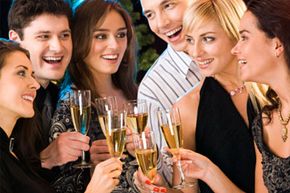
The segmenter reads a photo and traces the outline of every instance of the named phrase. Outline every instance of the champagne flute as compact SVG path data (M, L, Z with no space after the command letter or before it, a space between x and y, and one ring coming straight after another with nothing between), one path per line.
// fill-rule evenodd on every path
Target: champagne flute
M70 95L70 106L72 119L74 127L75 130L83 134L83 135L87 135L88 130L90 122L91 112L91 94L89 90L74 90ZM79 168L90 168L91 164L85 161L85 153L86 152L82 151L82 157L81 162L74 165L74 167Z
M177 168L179 172L178 178L179 176L180 178L177 183L174 178L173 188L178 189L182 189L186 187L190 187L194 186L194 183L188 183L185 181L184 172L183 174L180 158L179 152L179 148L182 148L183 146L182 126L180 116L179 109L176 107L172 107L171 109L167 110L163 110L159 109L157 112L158 120L161 127L162 132L167 144L170 149L172 153L177 159Z
M133 133L141 133L144 131L147 124L148 116L148 109L147 104L145 100L137 99L139 100L133 100L127 101L129 102L124 105L124 108L127 112L127 124L128 128L132 130Z
M96 99L96 103L98 114L100 124L103 131L106 137L110 155L113 157L119 158L120 159L123 153L125 145L126 139L126 112L124 111L119 111L117 108L116 98L114 97L106 97L104 98L98 98Z
M150 131L145 131L140 134L134 134L133 137L133 142L135 147L135 151L136 157L138 164L142 171L144 175L148 177L152 184L157 173L157 147L155 142L153 133Z

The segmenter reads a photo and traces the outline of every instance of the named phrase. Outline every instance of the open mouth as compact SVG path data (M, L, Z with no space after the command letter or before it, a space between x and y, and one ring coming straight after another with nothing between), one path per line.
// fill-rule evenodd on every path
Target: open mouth
M166 33L165 35L169 38L173 38L177 36L181 33L182 29L182 26L179 27L171 31Z
M59 63L61 62L63 57L58 56L60 57L49 56L45 56L41 58L45 61L45 62L50 64Z
M26 101L33 103L34 99L34 97L33 96L25 95L21 97Z
M118 56L117 54L110 54L108 55L103 55L102 58L108 60L117 60Z

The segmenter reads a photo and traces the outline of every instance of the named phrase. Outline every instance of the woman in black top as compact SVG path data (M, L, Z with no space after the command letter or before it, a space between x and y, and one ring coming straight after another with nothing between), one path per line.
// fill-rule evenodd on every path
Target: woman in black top
M48 184L38 176L22 157L13 152L13 143L20 143L28 146L33 145L38 134L36 132L37 125L34 121L34 113L33 102L36 96L36 91L40 86L34 78L28 52L20 47L15 43L1 39L0 42L0 125L0 190L1 193L25 192L32 193L47 193L54 192ZM118 178L122 170L122 165L120 161L115 159L111 159L101 163L96 167L91 180L86 190L87 193L96 192L111 192L119 182ZM26 133L27 138L10 138L12 131L16 132L22 132ZM40 163L36 151L30 153L36 162ZM26 144L22 143L26 140Z

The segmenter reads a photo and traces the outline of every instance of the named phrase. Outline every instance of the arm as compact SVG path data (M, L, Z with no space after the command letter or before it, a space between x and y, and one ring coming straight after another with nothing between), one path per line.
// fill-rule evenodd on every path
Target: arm
M255 143L256 162L255 177L255 192L268 192L266 187L265 187L263 179L262 162L262 156L257 147Z
M239 193L243 192L243 191L239 189L236 185L232 183L228 177L213 163L207 158L206 157L202 155L189 150L181 149L180 152L181 158L184 162L185 163L183 167L186 176L202 180L203 181L208 184L213 191L219 193L219 192L226 193Z

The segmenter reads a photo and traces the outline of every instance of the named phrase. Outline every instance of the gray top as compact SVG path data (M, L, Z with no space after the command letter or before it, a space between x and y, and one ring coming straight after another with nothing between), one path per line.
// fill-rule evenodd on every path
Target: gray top
M263 178L265 185L270 193L289 193L290 191L290 155L286 158L282 158L274 154L264 142L263 139L263 127L261 123L261 116L258 116L254 121L252 129L255 142L258 148L262 155L262 160Z

